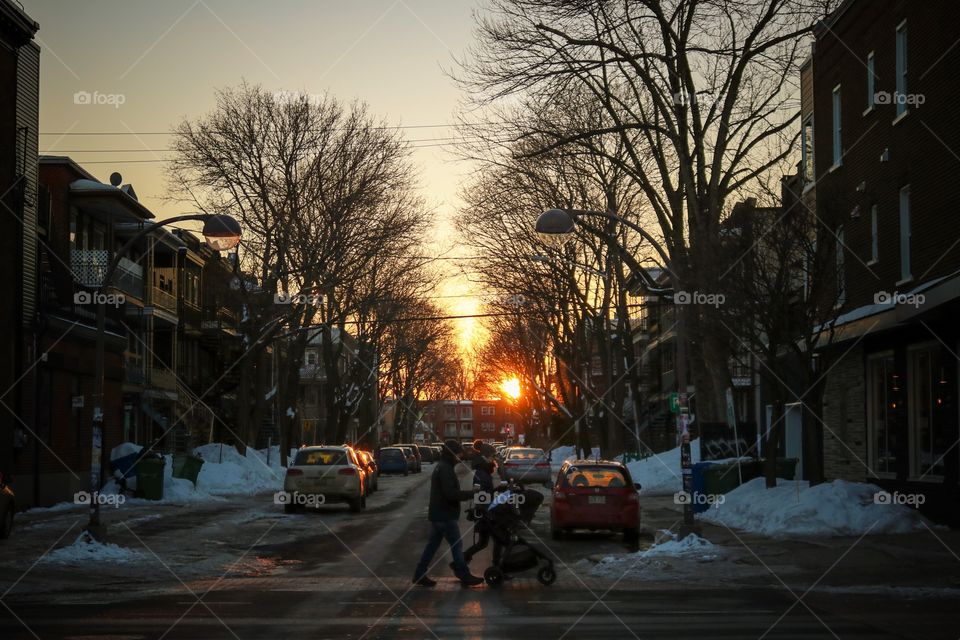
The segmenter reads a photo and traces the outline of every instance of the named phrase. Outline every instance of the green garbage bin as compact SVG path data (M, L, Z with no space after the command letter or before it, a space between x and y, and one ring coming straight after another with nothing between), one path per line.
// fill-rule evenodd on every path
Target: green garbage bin
M139 461L137 465L137 496L140 497L153 500L159 500L163 498L164 482L164 471L165 461L161 456L154 458L146 458Z
M178 454L173 457L172 477L188 479L196 486L199 473L205 460L196 456L183 454Z
M735 464L712 464L705 467L703 471L704 479L704 494L713 495L726 494L738 487L740 483L740 475Z

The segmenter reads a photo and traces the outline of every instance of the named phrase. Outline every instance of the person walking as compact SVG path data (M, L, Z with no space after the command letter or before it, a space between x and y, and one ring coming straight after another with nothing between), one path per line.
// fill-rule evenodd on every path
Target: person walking
M464 586L473 586L484 583L482 578L472 575L464 559L460 530L459 529L460 503L473 497L472 491L461 491L455 467L462 453L462 447L458 440L448 439L443 443L440 460L432 472L428 516L430 527L428 539L414 572L413 583L421 586L432 587L436 585L436 581L430 578L427 574L430 563L445 538L448 543L453 557L451 565L456 576Z

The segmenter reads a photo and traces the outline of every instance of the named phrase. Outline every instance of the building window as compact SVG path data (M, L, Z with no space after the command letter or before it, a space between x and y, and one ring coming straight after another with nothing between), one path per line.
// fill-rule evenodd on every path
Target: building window
M846 300L845 277L845 254L844 229L841 225L837 230L836 235L836 258L837 306L842 305Z
M305 390L305 405L309 407L316 407L319 403L319 399L318 388L315 386L308 386Z
M841 106L841 88L839 84L833 89L832 98L832 130L833 138L832 142L833 160L833 166L840 166L842 163L842 147Z
M871 263L879 261L879 238L878 215L878 209L876 204L871 207L870 221L871 227L871 256L870 261Z
M487 416L491 416L495 415L495 407L491 406L482 406L481 409L481 415Z
M867 111L871 110L875 105L875 97L876 93L875 82L876 78L875 69L875 59L874 52L871 51L867 56L866 61L867 74L866 78L867 88Z
M472 407L468 406L464 406L466 407L461 407L460 418L464 420L472 420L473 415L472 414Z
M445 408L445 416L449 418L456 418L456 408L453 406L448 406L446 407Z
M471 422L462 422L460 426L460 433L461 437L469 438L473 437L473 427Z
M870 465L879 474L895 474L897 469L897 453L900 447L897 417L901 402L901 383L894 367L894 357L892 353L871 357L868 361L868 422Z
M946 357L938 344L929 347L912 351L910 355L910 424L913 445L911 475L915 477L938 476L942 477L945 473L945 459L952 444L951 432L955 430L951 417L956 415L954 366L950 358Z
M907 281L912 279L911 260L911 228L910 205L910 186L908 185L900 189L899 202L900 236L900 273L901 281Z
M808 183L814 181L814 152L813 141L814 131L813 118L812 114L804 121L802 129L803 136L801 152L802 156L801 161L803 180Z
M906 99L907 91L907 27L905 21L896 28L896 94L895 98L896 110L896 114L899 116L907 111Z
M317 365L317 352L313 350L308 350L306 353L306 363L309 365Z

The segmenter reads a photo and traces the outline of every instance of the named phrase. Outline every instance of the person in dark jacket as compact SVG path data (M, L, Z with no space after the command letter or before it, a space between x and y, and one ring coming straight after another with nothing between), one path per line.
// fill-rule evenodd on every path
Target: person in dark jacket
M496 466L493 460L483 457L481 462L475 467L474 482L475 488L479 484L479 493L475 499L475 513L476 529L478 537L477 542L464 551L465 561L469 564L475 554L488 546L490 539L490 532L487 524L483 519L482 515L488 508L493 499L495 490L493 476ZM502 549L500 544L494 541L493 558L494 565L498 563Z
M459 527L460 503L473 497L472 491L461 491L455 468L463 449L457 440L446 440L441 449L441 457L432 474L428 514L430 529L428 540L415 570L413 581L417 585L431 587L437 584L427 574L428 568L443 539L447 539L453 558L451 566L463 585L472 586L483 583L483 579L471 574L463 556L461 537Z

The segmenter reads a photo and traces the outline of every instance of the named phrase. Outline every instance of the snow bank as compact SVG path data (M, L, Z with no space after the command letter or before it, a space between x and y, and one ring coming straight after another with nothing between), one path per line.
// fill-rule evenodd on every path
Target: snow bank
M837 480L810 487L808 482L779 479L777 488L766 489L764 478L755 478L725 495L724 503L715 505L699 517L705 521L773 537L796 535L827 536L855 536L865 534L887 534L906 533L923 530L927 521L913 508L903 505L877 503L874 497L881 489L875 485Z
M82 532L72 544L55 550L43 556L39 562L57 564L78 564L87 562L125 564L140 563L152 560L152 557L135 550L124 548L112 543L101 543L91 538L88 533Z
M682 490L682 481L680 461L680 446L668 451L653 455L642 460L626 463L635 484L640 482L642 493L648 494L661 493L674 493ZM692 462L698 462L700 458L700 439L695 439L690 442Z
M577 459L576 452L576 448L573 446L561 446L550 451L551 461L552 465L559 465L568 460L573 460ZM594 447L588 457L591 458L597 458L600 454L600 450L598 447Z
M662 540L648 549L632 553L611 555L600 558L593 566L589 566L588 570L591 575L606 577L629 577L635 579L665 579L664 570L675 574L698 573L697 565L708 562L712 562L722 555L724 549L692 533L679 541L675 534L668 531L661 531Z
M248 448L244 457L233 446L216 444L202 445L194 450L194 454L206 460L198 476L197 491L212 495L250 494L278 490L282 489L284 473L278 446L272 446L268 456L267 450L258 451Z

